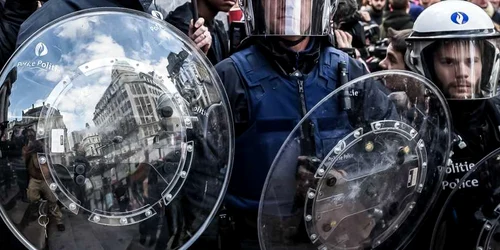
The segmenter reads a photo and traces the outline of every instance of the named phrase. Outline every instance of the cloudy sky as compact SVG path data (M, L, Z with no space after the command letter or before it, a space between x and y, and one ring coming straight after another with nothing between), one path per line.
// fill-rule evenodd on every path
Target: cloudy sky
M165 68L168 64L167 57L170 52L178 53L186 45L169 30L158 28L157 24L145 18L133 16L118 16L114 14L106 16L84 16L48 29L26 46L24 51L17 54L14 62L18 67L18 81L14 85L10 100L9 119L21 118L21 111L29 109L33 103L38 106L45 102L51 103L52 107L59 109L63 116L65 124L69 132L83 129L86 123L93 125L92 120L96 105L111 82L111 60L127 60L140 63L139 69L150 71L154 70L165 80L169 78ZM47 46L48 54L42 57L34 55L35 46L41 42ZM85 74L77 69L85 64L97 67ZM25 66L26 62L32 63L31 67ZM172 85L164 88L172 89Z

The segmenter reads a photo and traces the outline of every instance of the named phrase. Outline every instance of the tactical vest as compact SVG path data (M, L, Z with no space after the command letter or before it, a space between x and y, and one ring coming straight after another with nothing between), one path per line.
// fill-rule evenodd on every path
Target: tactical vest
M249 129L236 139L234 166L226 200L229 206L244 210L257 210L263 186L272 163L282 145L293 129L302 118L302 107L305 105L307 112L311 109L320 101L338 87L338 62L343 61L349 64L348 55L332 47L324 48L320 56L318 65L307 75L298 78L294 74L286 76L275 71L268 61L254 45L231 56L237 70L242 77L246 91L249 109ZM341 108L337 98L333 98L319 108L309 117L314 125L314 138L316 154L320 158L329 152L324 152L322 148L331 149L343 136L352 131L347 114ZM299 89L301 87L305 97L305 101L302 105ZM296 175L292 166L289 174Z

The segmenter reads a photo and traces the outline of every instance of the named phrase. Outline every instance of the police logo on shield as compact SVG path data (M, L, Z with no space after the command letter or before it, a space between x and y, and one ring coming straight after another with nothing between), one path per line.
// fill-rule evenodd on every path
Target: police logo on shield
M45 44L41 42L40 42L36 45L35 50L35 55L39 57L45 56L48 52L48 50Z

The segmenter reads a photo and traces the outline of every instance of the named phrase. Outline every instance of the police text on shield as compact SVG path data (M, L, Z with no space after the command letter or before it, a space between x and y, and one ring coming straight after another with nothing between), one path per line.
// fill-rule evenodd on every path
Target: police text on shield
M450 166L446 167L446 174L458 174L457 178L445 180L442 183L442 188L443 190L456 188L460 182L460 180L464 174L474 167L474 163L463 162L459 162L461 163L455 163ZM464 181L464 182L460 184L459 189L468 188L478 187L479 186L479 182L478 180L474 178L475 179L468 179Z

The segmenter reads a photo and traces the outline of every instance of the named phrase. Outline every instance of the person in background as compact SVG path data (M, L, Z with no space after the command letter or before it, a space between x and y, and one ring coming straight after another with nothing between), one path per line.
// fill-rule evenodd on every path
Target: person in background
M215 19L216 15L220 12L226 13L235 5L235 1L219 0L191 0L193 1L197 1L198 6L199 16L205 20L205 25L204 29L208 29L212 36L212 45L208 51L207 56L212 63L214 65L221 61L229 56L229 37L223 23L220 21ZM193 13L191 10L191 3L187 2L167 15L166 21L173 25L187 35L191 35L189 30L192 30L192 25L191 21L193 18Z
M396 30L411 29L413 26L413 22L412 17L408 14L409 8L409 0L389 0L389 11L384 18L383 22L381 26L381 38L385 38L389 27Z
M0 67L3 67L8 60L14 52L16 47L16 42L19 30L22 23L33 13L37 10L38 6L38 2L34 0L6 0L3 5L0 5L0 42L1 46L0 55Z
M38 153L44 153L44 146L42 141L36 139L36 132L32 129L25 129L23 132L26 139L26 143L22 150L24 159L29 175L29 184L27 194L30 203L37 204L42 199L47 200L49 215L50 213L50 219L55 222L58 230L60 231L64 231L65 227L63 223L63 216L57 203L57 199L50 189L45 179L50 176L47 164L40 163L38 157Z
M381 25L382 24L383 12L386 4L386 0L370 0L368 5L364 6L362 6L360 10L368 12L372 21L376 23L377 25Z
M432 5L436 3L442 1L440 0L420 0L420 4L424 9L427 8Z
M414 22L420 14L424 9L425 8L419 5L419 4L414 1L410 1L410 8L409 13L413 20Z
M498 10L500 6L500 0L490 0L490 2L495 10Z
M147 0L51 0L43 4L41 8L31 15L20 27L16 46L19 46L33 34L45 25L58 18L77 11L87 9L103 7L118 7L132 9L150 13L154 10L156 10L156 6ZM190 37L203 52L207 54L212 42L212 37L206 26L204 26L205 20L200 18L191 26Z
M366 53L365 49L366 45L366 40L364 28L361 22L370 22L370 15L365 11L360 11L356 0L337 0L337 8L335 13L330 21L331 25L331 29L330 40L334 47L348 53L351 57L356 58L360 55L362 56Z
M387 50L386 57L380 62L379 66L386 70L410 70L406 64L404 59L407 47L406 40L413 30L407 29L399 31L389 28L388 31L389 44Z
M492 20L494 23L496 30L500 30L500 12L495 7L491 1L492 0L468 0L472 3L478 6L484 10ZM498 5L498 0L496 3L497 7Z

